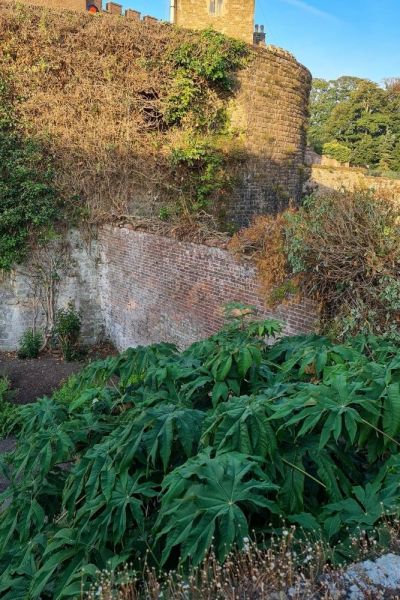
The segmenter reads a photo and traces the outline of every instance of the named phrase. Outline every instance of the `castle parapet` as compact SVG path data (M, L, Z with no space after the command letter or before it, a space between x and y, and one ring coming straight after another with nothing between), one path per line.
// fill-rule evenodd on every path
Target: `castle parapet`
M131 9L126 9L125 12L125 17L131 20L140 21L141 19L141 13L138 11Z
M122 15L122 5L118 3L114 2L108 2L106 5L106 12L107 12L114 15Z
M146 16L143 17L143 22L148 25L152 25L158 23L158 19L157 19L154 17L146 15Z

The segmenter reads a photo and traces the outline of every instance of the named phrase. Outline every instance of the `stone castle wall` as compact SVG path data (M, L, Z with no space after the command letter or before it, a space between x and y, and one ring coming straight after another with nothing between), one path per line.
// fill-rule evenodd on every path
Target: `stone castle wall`
M224 193L220 205L216 199L216 212L239 226L247 226L254 215L265 213L275 213L300 200L304 171L305 135L308 112L308 100L311 83L311 74L289 52L270 46L262 47L251 46L248 64L237 73L236 88L230 96L228 109L232 128L235 132L232 152L227 148L227 168L232 187L230 194ZM92 35L96 32L95 22L102 24L105 20L82 16L76 51L71 57L70 67L65 73L65 86L51 84L58 99L57 107L40 96L41 108L40 115L49 110L49 118L54 120L53 128L60 132L65 123L68 128L81 133L82 141L77 134L75 144L86 147L85 136L87 130L91 136L96 123L104 129L103 114L108 108L107 103L97 99L98 90L96 80L89 75L84 75L79 64L79 48L84 47L86 35ZM156 35L167 38L170 30L170 25L154 25L149 16L140 21L140 14L128 10L129 19L109 18L107 27L115 33L115 47L107 50L111 64L118 59L118 47L126 49L124 40L129 39L129 29L136 40L147 39L152 36L153 28ZM162 190L158 181L151 187L151 177L133 186L133 177L125 177L121 172L122 198L132 198L131 205L139 208L133 213L141 217L149 217L146 211L156 197L163 206ZM59 106L67 106L74 101L74 93L80 94L80 86L84 86L87 98L94 97L99 106L91 111L89 102L79 111L75 111L75 129L71 122L69 113L60 114ZM140 107L142 91L135 88L126 91L126 105L135 106L136 98ZM122 109L116 116L110 115L109 130L120 127L125 115ZM63 52L63 35L47 51L56 53L59 46ZM107 6L109 12L120 11L121 5L109 2ZM124 77L119 74L113 85L117 86L120 75L123 89ZM163 165L165 157L162 151L157 159ZM120 106L124 106L125 97L122 91ZM100 43L93 53L103 51ZM73 74L75 69L79 69L79 77ZM143 156L148 145L144 141ZM90 190L95 190L98 186L90 185ZM159 110L159 105L155 102L155 111ZM75 192L74 182L69 186ZM117 45L120 35L122 46ZM43 77L51 77L51 71ZM54 0L41 0L48 3ZM64 35L69 35L64 28Z
M192 29L200 29L213 28L229 36L240 39L250 44L253 43L254 24L255 4L255 0L176 0L175 11L175 23L180 26Z
M247 160L243 162L238 174L237 183L233 193L231 205L231 218L240 226L247 225L253 216L262 213L275 213L287 207L289 203L299 203L304 179L304 160L306 145L306 130L308 115L308 101L311 84L311 73L289 53L278 48L270 47L253 49L253 59L240 75L239 87L232 108L232 125L244 131L244 142L247 154Z
M329 167L321 165L313 165L311 168L311 176L306 187L315 188L320 192L345 189L352 191L357 190L371 190L400 201L400 179L392 179L385 177L378 177L368 176L363 169L340 167Z
M223 323L222 306L228 302L236 301L255 306L260 316L279 318L284 323L286 334L296 334L313 330L317 319L316 307L309 301L278 307L274 310L266 308L259 291L255 269L251 264L236 261L226 250L190 243L178 242L172 239L127 229L108 226L99 230L97 241L87 244L76 231L68 235L71 271L62 278L58 298L58 307L65 307L71 300L81 312L83 321L83 340L89 344L104 336L120 348L163 341L173 342L183 347L216 331ZM4 277L0 284L0 350L15 350L25 330L32 327L33 309L29 277L19 272ZM39 325L44 321L41 315Z

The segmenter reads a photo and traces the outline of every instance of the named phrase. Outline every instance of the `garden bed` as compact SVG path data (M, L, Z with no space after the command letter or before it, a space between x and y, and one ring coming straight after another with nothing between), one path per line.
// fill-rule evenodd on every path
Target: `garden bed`
M71 375L81 370L88 362L116 354L115 348L109 343L104 343L90 348L81 361L68 362L64 360L58 352L45 352L37 359L19 359L15 353L0 353L0 376L7 376L10 381L13 392L13 401L17 404L28 404L44 396L49 396Z

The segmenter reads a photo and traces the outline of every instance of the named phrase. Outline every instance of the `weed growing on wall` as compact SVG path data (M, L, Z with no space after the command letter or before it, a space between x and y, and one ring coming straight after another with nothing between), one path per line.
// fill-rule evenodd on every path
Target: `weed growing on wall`
M186 144L173 149L171 156L172 165L176 168L177 176L182 178L182 183L180 199L182 212L195 213L210 209L210 202L214 194L219 193L222 201L223 191L228 187L228 177L224 168L224 154L214 146L212 138L189 137Z
M21 409L22 428L16 451L3 465L12 483L3 497L0 518L0 593L5 600L28 597L55 600L79 597L83 587L97 580L97 569L115 569L129 561L139 569L144 555L156 570L200 565L212 546L219 562L225 561L233 550L246 548L250 535L267 545L286 522L331 547L332 561L352 557L354 542L361 534L366 543L378 526L384 538L386 524L399 513L400 431L399 346L377 337L358 337L338 345L321 336L303 336L273 341L281 326L273 321L251 322L251 310L231 306L229 323L223 330L181 352L171 343L127 350L123 354L90 364L52 399L45 398Z
M213 198L218 203L217 214L221 214L221 205L229 185L229 179L225 157L220 148L220 136L230 138L229 125L225 106L227 97L234 87L234 75L237 70L245 65L248 57L247 45L211 30L207 30L199 33L172 50L168 57L176 69L170 90L165 101L165 119L171 125L185 124L191 128L187 136L172 149L171 160L173 167L178 167L176 175L182 182L180 192L181 210L184 214L210 210Z
M16 263L20 262L26 257L29 243L52 225L58 215L57 204L57 196L54 186L54 173L49 160L38 141L25 136L19 127L17 115L14 110L14 99L11 83L0 77L0 238L0 269L9 270Z
M250 228L239 233L231 242L231 249L235 252L253 257L258 267L265 294L271 302L284 300L299 293L315 299L321 306L322 322L326 331L339 338L360 332L382 334L397 338L400 334L399 302L400 292L400 232L399 211L396 203L377 198L368 192L327 194L323 197L308 197L300 209L287 211L277 217L258 217Z

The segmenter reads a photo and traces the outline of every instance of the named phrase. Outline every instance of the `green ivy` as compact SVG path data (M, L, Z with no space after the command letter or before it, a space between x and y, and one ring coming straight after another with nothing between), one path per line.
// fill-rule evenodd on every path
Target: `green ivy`
M57 195L53 185L54 173L51 167L51 162L38 141L25 137L20 128L14 108L15 101L9 83L0 78L0 269L10 270L14 263L22 262L26 255L29 242L33 235L38 235L51 225L57 217Z
M211 139L203 139L193 138L184 146L179 147L172 150L171 159L173 165L178 169L184 169L190 174L183 183L183 191L185 195L190 200L189 208L191 212L197 212L207 209L213 194L226 188L228 183L226 174L224 170L224 157L221 151L214 146Z
M165 119L168 124L179 124L186 115L192 111L198 112L196 125L200 125L206 109L203 96L203 89L209 86L219 94L233 91L235 72L244 65L248 56L248 49L245 43L229 38L222 34L211 30L205 30L191 40L184 42L169 52L168 61L172 63L175 73L170 91L167 97L165 105ZM209 119L209 126L215 125L219 117L218 112Z

